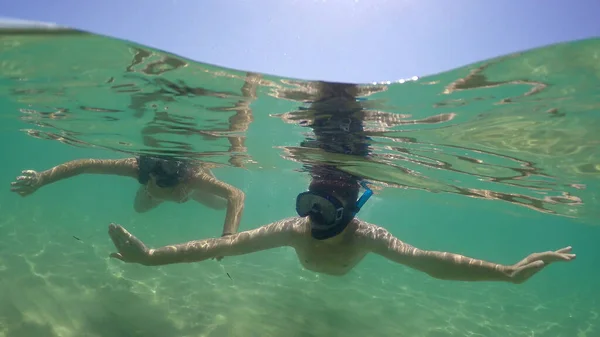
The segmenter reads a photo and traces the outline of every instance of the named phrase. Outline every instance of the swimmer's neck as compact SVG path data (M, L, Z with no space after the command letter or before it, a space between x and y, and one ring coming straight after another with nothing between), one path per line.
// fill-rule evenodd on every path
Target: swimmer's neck
M335 244L341 242L345 236L352 224L359 220L355 219L357 218L353 218L347 226L338 234L330 238L318 241L323 242L329 244ZM310 218L307 217L307 223L310 227L311 223L311 222Z

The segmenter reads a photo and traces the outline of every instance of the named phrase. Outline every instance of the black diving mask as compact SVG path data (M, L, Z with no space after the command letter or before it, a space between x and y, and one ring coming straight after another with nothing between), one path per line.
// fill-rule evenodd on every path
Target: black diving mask
M371 196L374 193L364 183L360 183L366 190L355 204L351 206L353 209L346 210L341 201L332 195L323 192L309 191L301 193L297 196L296 203L296 208L297 214L301 217L310 216L312 221L311 226L314 237L320 239L331 237L336 235L346 227L350 219L354 217Z

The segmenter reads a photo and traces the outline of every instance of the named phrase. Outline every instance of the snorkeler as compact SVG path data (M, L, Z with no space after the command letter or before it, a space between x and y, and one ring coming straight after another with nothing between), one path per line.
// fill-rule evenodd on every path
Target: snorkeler
M134 202L134 210L141 213L149 211L165 201L172 201L178 203L184 203L191 199L211 208L216 209L227 208L223 232L223 236L234 234L238 229L244 205L244 193L240 190L217 179L208 168L202 165L193 164L188 161L142 155L136 158L114 159L83 159L70 161L41 172L26 170L11 183L11 191L15 192L22 196L28 196L42 187L70 177L82 174L104 174L131 177L137 179L141 185L138 189Z
M344 275L357 265L368 253L375 253L395 262L426 273L435 278L446 280L475 281L503 281L515 283L522 283L553 262L574 260L576 256L571 253L571 246L559 250L532 254L513 265L503 265L445 252L421 250L401 241L383 228L358 219L354 217L371 192L367 189L357 203L353 197L360 188L339 182L312 183L308 192L300 193L295 205L299 216L281 220L255 229L224 237L201 240L151 249L121 226L114 224L109 224L109 234L118 252L109 256L125 262L153 266L190 262L198 262L220 256L231 256L249 254L254 252L286 246L294 248L300 262L306 269L331 275Z
M575 256L568 247L553 251L532 254L513 265L501 265L452 253L422 250L401 241L385 229L356 218L357 214L372 194L368 185L359 177L332 165L320 162L310 165L312 180L307 191L299 194L296 199L296 216L226 237L200 240L151 249L120 225L110 223L108 232L117 250L111 257L126 262L152 266L203 261L214 257L243 255L285 246L294 248L301 264L308 270L333 275L344 275L354 268L368 253L375 253L395 262L426 273L435 278L446 280L479 281L501 281L521 283L553 262L574 260ZM364 134L361 120L354 113L361 109L357 101L357 86L317 82L318 95L305 114L311 117L315 138L303 142L303 146L335 155L367 156L369 139ZM361 185L366 190L359 199Z

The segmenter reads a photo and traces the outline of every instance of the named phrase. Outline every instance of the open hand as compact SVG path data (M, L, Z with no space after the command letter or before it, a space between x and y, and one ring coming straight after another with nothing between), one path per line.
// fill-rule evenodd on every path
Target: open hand
M572 247L569 246L555 251L550 251L539 253L533 253L513 266L512 267L514 271L511 274L511 278L512 282L517 284L525 282L527 280L545 267L554 262L559 262L561 261L566 262L574 260L577 256L575 254L571 254Z
M138 263L147 265L149 260L149 249L145 246L143 242L138 239L120 225L112 223L109 226L108 233L114 244L118 252L119 253L111 253L109 257L115 258L128 263Z
M14 182L11 182L11 191L15 192L24 197L33 193L41 186L41 181L39 173L33 170L23 170L21 176L18 176Z

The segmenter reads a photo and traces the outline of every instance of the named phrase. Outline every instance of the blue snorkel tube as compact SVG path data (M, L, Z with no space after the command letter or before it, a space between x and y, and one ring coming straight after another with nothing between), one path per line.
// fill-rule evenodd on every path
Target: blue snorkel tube
M356 203L356 208L354 214L353 212L353 216L355 216L373 194L373 191L368 187L366 182L361 180L360 185L366 190Z

